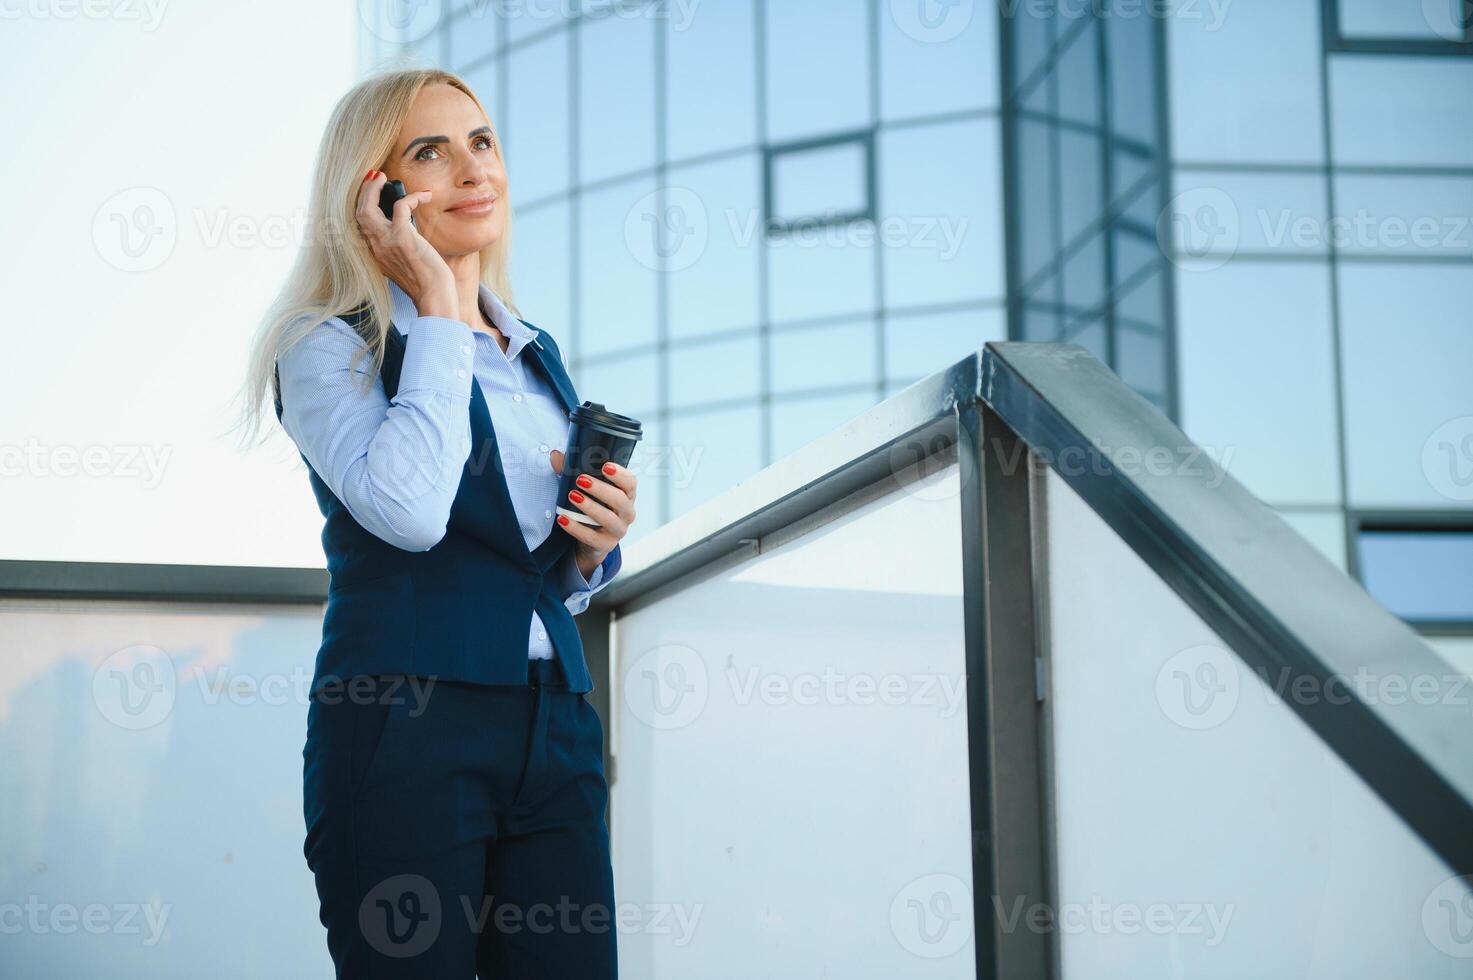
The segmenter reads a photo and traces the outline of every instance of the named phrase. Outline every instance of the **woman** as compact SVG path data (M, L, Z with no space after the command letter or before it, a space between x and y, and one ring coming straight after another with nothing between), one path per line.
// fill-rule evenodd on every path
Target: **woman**
M305 857L315 877L330 952L339 977L615 977L615 940L601 724L585 695L593 687L572 616L619 571L619 544L635 516L636 476L610 463L602 480L582 478L569 499L600 526L553 517L570 412L579 402L553 337L516 316L506 272L511 226L507 173L495 129L469 86L446 71L409 69L373 77L346 94L330 120L317 160L310 227L349 229L310 242L257 340L250 389L256 410L272 388L278 418L302 454L325 524L322 537L331 583L311 692L304 760ZM387 219L377 205L385 182L400 179L408 192Z

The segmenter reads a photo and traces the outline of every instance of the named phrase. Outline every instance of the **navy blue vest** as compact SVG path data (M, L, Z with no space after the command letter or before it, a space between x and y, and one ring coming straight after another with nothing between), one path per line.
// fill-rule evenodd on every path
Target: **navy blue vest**
M555 523L548 538L533 551L527 548L504 476L489 408L478 382L473 377L470 406L471 449L451 509L445 537L425 553L399 549L363 528L308 463L310 483L325 522L321 537L331 580L311 690L314 694L327 679L382 673L410 673L484 684L525 684L528 680L528 643L533 609L540 615L572 691L585 692L593 688L573 615L565 605L557 565L577 543ZM538 343L529 343L523 351L542 372L568 411L580 403L551 335L538 331ZM389 399L396 395L405 349L405 336L390 324L380 378ZM363 307L341 318L356 329L369 312ZM282 412L279 377L274 401L278 419Z

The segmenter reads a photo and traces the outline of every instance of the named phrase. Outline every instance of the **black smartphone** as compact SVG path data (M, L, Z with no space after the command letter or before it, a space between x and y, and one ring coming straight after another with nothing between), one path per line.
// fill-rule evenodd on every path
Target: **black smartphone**
M385 216L391 221L393 220L393 211L395 203L408 195L403 182L398 180L388 180L381 190L380 201L380 207ZM412 224L415 224L412 212L410 218Z

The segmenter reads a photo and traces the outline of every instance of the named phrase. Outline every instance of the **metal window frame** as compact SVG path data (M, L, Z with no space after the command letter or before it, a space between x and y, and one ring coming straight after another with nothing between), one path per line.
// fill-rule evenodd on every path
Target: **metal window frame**
M778 144L763 144L763 184L762 188L763 232L765 238L781 237L794 232L841 226L860 221L875 221L876 211L875 126ZM865 204L857 210L833 215L792 217L780 216L775 213L775 164L778 158L827 149L845 144L858 144L863 154Z
M1346 543L1347 568L1350 574L1364 586L1364 573L1360 551L1360 535L1365 532L1438 532L1473 533L1473 510L1352 510L1347 515L1349 538ZM1460 637L1473 636L1473 620L1442 620L1406 619L1407 624L1426 637Z
M1321 0L1324 51L1328 54L1338 53L1383 55L1473 56L1473 3L1463 0L1465 10L1464 41L1403 38L1371 38L1353 37L1343 34L1340 24L1340 0Z

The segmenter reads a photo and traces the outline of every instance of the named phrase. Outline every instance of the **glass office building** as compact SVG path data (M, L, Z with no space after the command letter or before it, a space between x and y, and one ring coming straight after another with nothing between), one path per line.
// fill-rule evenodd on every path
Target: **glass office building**
M516 210L513 283L524 316L562 339L582 395L644 419L642 535L923 376L994 339L1062 340L1084 344L1393 609L1433 631L1467 632L1473 612L1473 39L1465 0L980 0L942 5L919 0L708 0L680 3L508 0L417 4L364 0L364 67L432 63L461 73L485 100L504 137Z

